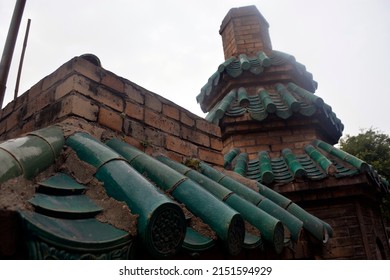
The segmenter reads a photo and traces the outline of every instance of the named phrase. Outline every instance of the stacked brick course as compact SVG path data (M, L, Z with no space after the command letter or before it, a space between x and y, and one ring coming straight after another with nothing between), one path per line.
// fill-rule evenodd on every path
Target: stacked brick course
M330 174L326 179L318 181L299 179L284 183L274 183L269 186L303 207L311 213L330 224L334 230L334 235L322 253L316 255L326 259L363 259L390 258L388 239L385 234L379 206L379 192L364 174L354 175L350 177L336 178ZM219 122L221 130L224 155L234 148L248 154L250 160L257 158L260 151L267 151L271 158L281 157L281 151L286 148L291 149L294 154L304 154L304 147L316 138L331 144L337 144L338 138L331 134L332 129L324 120L324 116L317 112L309 117L297 114L285 119L270 115L265 119L261 121L252 118L249 113L234 117L225 114ZM242 54L253 55L260 51L267 53L273 52L268 33L268 23L254 6L239 8L231 9L223 21L220 32L224 47L225 59ZM276 84L280 83L285 84L291 81L305 88L305 84L287 62L286 64L268 67L259 77L248 72L236 78L229 78L223 79L209 96L204 99L202 106L210 110L229 93L232 88L245 87L248 93L256 93L258 88L273 89Z
M226 59L232 56L236 56L240 54L248 54L246 55L256 54L260 51L263 51L267 53L272 50L271 43L268 31L268 24L266 21L258 11L255 6L247 6L249 7L231 9L223 21L220 29L220 33L222 36L225 58Z
M280 120L281 119L269 120L264 124L253 120L251 124L248 122L241 122L233 118L224 118L221 124L222 136L224 147L223 152L226 153L234 148L238 148L243 152L247 153L250 159L257 157L259 151L268 151L271 157L277 157L281 156L281 151L285 148L289 148L295 153L304 153L304 146L312 142L313 139L317 139L326 140L326 138L318 127L318 123L312 119L308 119L303 121L298 119Z
M225 116L220 122L220 126L212 124L168 100L81 58L73 59L39 82L24 94L13 101L0 111L0 140L16 137L24 133L58 123L72 124L101 137L106 133L113 134L149 154L162 153L175 160L181 162L190 157L195 157L215 165L223 166L223 155L233 148L237 148L249 154L249 159L256 157L259 151L268 151L271 157L279 157L282 150L286 147L298 154L303 152L303 147L316 138L334 144L320 118L316 114L312 117L295 116L287 119L268 117L264 123L251 119L247 114L236 118ZM301 257L314 256L330 259L361 259L390 258L389 247L380 214L378 192L363 174L340 179L330 176L320 181L307 181L303 180L270 186L321 219L330 224L334 230L334 235L323 253L302 253ZM226 58L243 53L255 54L259 51L270 52L272 48L268 33L268 24L254 6L237 9L232 9L224 19L221 29ZM226 79L219 86L209 103L209 108L213 106L233 88L243 86L256 88L270 86L278 82L298 81L287 66L273 66L264 72L262 76L241 75L239 79ZM297 255L284 257L293 259Z
M213 164L223 165L223 158L221 152L222 146L219 127L209 123L203 119L182 108L170 101L110 72L103 69L82 58L77 57L64 64L52 74L46 77L35 85L27 92L6 106L0 113L0 139L6 139L13 138L27 132L60 122L72 122L76 119L83 121L89 127L97 126L104 130L113 132L131 144L149 153L161 152L181 161L189 157L195 157Z

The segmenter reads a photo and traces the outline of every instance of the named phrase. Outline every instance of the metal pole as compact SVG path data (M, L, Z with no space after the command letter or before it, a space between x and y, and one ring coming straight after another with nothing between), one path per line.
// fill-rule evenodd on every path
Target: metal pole
M18 95L20 79L22 70L25 53L28 39L29 32L31 21L31 19L28 19L25 36L24 40L23 47L20 60L17 77L14 94L14 99L16 99Z
M0 108L2 108L6 88L6 84L8 76L16 41L19 28L23 13L26 0L17 0L11 22L4 49L3 52L0 64Z

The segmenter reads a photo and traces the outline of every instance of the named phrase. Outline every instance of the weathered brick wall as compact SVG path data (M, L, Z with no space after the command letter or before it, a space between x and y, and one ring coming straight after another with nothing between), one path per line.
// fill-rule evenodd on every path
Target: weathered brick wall
M346 199L327 200L325 204L323 201L316 201L315 205L303 207L309 212L330 224L334 231L334 236L330 239L329 243L324 251L323 257L327 259L381 259L379 258L389 259L389 248L383 228L379 207L368 202L364 199L356 197L351 197ZM378 247L378 239L383 247L383 252Z
M222 38L225 56L225 60L232 56L236 56L240 54L248 54L246 55L256 54L260 51L265 51L266 53L272 50L272 48L268 30L269 25L259 12L255 6L247 6L249 7L235 8L231 9L224 19L221 25L220 32Z
M366 245L367 255L369 259L390 259L390 250L388 242L388 238L386 236L385 231L383 231L383 223L378 205L373 205L362 200L358 206L361 214L360 222L362 226L362 230L365 238Z
M219 127L212 124L168 100L81 58L74 58L35 85L28 91L0 111L0 139L8 139L53 124L76 118L88 123L91 129L95 126L111 131L131 144L149 153L161 152L179 161L189 157L195 157L213 164L223 165L221 134Z
M331 225L334 231L334 235L329 242L325 251L324 258L329 259L367 259L360 226L354 202L346 200L348 201L340 201L339 203L329 202L329 204L314 206L316 207L304 207L307 211L325 221Z
M241 152L245 152L249 154L249 159L253 159L257 157L259 151L268 151L271 157L277 157L281 156L281 151L285 148L289 148L295 153L299 154L304 152L303 150L306 144L310 143L315 139L324 139L323 135L315 125L309 119L304 122L297 120L292 120L284 121L280 120L270 121L266 123L254 122L249 123L245 122L240 123L237 119L235 124L227 125L223 129L223 140L224 148L223 153L226 153L234 148L239 148Z

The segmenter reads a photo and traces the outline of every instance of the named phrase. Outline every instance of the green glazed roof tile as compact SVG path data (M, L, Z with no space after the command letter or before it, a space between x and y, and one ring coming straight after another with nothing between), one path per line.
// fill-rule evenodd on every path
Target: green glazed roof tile
M52 192L69 193L69 194L76 193L80 193L88 188L85 187L85 186L78 183L72 178L69 176L63 173L58 173L54 175L43 181L39 183L40 187L42 187L46 189L52 190Z
M277 109L275 103L274 103L266 90L263 89L259 91L259 95L260 99L259 101L261 105L262 104L265 110L269 113L275 113Z
M42 209L45 213L49 213L55 217L73 217L73 218L77 217L84 218L88 216L92 217L102 211L103 209L97 205L85 195L70 195L62 196L48 195L40 193L36 193L33 198L28 201L37 208Z
M248 61L248 57L244 54L240 54L239 57L239 59L240 65L243 70L247 70L251 68L251 64L249 60Z
M306 171L297 159L290 149L284 149L283 151L282 149L282 154L285 160L290 171L291 171L295 178L300 178L304 176L306 176Z
M238 148L234 148L224 155L224 167L229 166L227 165L231 164L232 160L239 154L240 150Z
M308 81L309 89L313 91L317 88L317 82L314 81L311 73L307 72L305 66L297 62L294 57L282 52L273 50L269 58L264 52L260 52L255 56L248 56L244 54L241 54L237 57L231 57L219 65L217 71L209 78L207 83L202 87L200 93L196 98L196 99L201 105L206 97L212 94L213 88L217 86L221 80L220 76L225 74L233 78L238 78L244 73L248 71L256 75L262 75L264 68L267 68L273 65L280 65L288 63L293 65L297 72Z
M1 161L0 168L0 183L2 183L8 180L9 179L19 176L23 174L23 172L22 168L18 162L12 155L12 154L5 150L1 149L1 146L0 148L0 163Z
M261 62L257 57L252 57L254 58L249 58L249 60L251 67L250 66L249 71L253 74L257 75L261 74L264 70L264 67Z
M260 247L263 251L264 247L264 243L261 237L259 236L254 235L248 232L245 232L244 247L244 248L251 249L259 248Z
M331 176L338 178L355 175L364 172L368 174L382 189L387 191L388 181L383 181L379 175L369 166L364 162L320 140L316 140L311 144L307 144L304 148L305 153L297 154L293 153L290 149L283 149L281 157L276 157L270 158L267 151L259 151L259 157L249 161L247 154L243 153L241 154L236 147L230 154L230 165L224 167L236 171L236 164L246 167L246 173L242 167L237 168L239 174L250 179L266 184L277 183L287 183L303 177L309 180L321 180Z
M84 161L98 169L100 167L106 163L112 160L117 159L124 159L120 155L111 149L107 149L106 147L102 146L100 142L89 134L84 132L78 132L67 138L66 144L74 150L77 154L80 159Z
M270 158L267 152L263 151L264 152L259 152L258 159L258 167L260 180L263 182L268 183L272 182L274 179L274 175L272 171L271 159Z
M20 215L24 222L25 229L36 235L41 236L52 241L54 243L58 243L65 247L74 248L78 248L89 249L87 248L100 249L105 248L120 244L129 240L131 236L127 232L118 229L106 223L102 223L93 218L87 219L62 219L51 217L37 213L28 211L20 211Z
M237 98L238 104L242 107L247 107L250 103L248 97L247 91L242 87L241 86L238 90L237 94Z
M274 62L263 52L261 50L258 54L257 58L260 63L261 66L267 67L272 66L270 65Z
M237 174L244 175L246 172L247 168L248 154L244 153L241 153L237 158L237 160L234 168L234 172L239 173Z
M276 89L280 95L282 99L288 108L290 108L293 112L297 112L299 111L301 106L300 104L291 93L287 90L285 86L279 83L279 84L276 85Z
M40 172L50 166L54 162L55 158L54 154L50 145L47 141L42 138L38 136L33 135L29 135L14 139L8 140L0 144L0 149L7 151L10 154L16 159L22 170L22 174L27 178L32 178Z
M210 112L205 119L213 123L218 124L220 120L225 115L229 117L239 117L249 113L252 119L259 121L265 121L267 117L273 114L282 119L288 119L296 114L308 117L314 116L316 113L323 118L321 119L332 128L336 138L340 137L344 128L343 124L332 110L331 106L324 103L322 99L290 82L287 86L279 83L272 89L265 89L261 88L256 94L248 94L247 90L243 87L231 90Z
M212 239L203 235L189 227L187 227L185 238L182 247L185 249L196 252L203 251L207 250L211 248L215 245L215 241Z
M320 141L315 141L311 144L306 146L302 154L296 154L286 148L280 157L272 157L265 151L260 151L257 158L250 160L246 153L241 153L239 149L234 149L225 155L225 167L231 169L244 176L262 182L266 180L272 183L290 182L299 177L304 176L305 180L318 180L325 179L329 176L341 177L346 176L352 176L361 172L369 172L373 179L381 182L383 181L369 166L345 153ZM64 244L82 247L97 248L111 244L116 244L129 240L129 235L124 232L90 218L80 219L61 219L31 212L21 212L22 216L26 226L31 232ZM277 201L275 203L290 213L294 213L300 217L298 221L310 229L316 237L323 240L328 239L322 236L326 225L314 217L306 215L305 211L296 206L291 207L291 201L278 193L268 194L271 190L258 182L260 193L253 194L252 189L246 188L244 193L234 184L242 184L212 168L214 172L203 173L211 179L226 187L225 184L234 185L234 192L240 192L240 198L256 205L263 205L261 209L272 216L274 207L267 204L268 195ZM37 193L31 201L34 205L52 212L63 213L89 213L94 216L101 209L83 195L52 196ZM63 190L82 191L84 187L65 174L58 174L38 184L54 189L54 192ZM183 242L183 247L193 251L207 250L214 245L214 240L201 235L191 229L187 233ZM193 169L183 169L183 180L179 180L173 195L184 199L186 195L194 196L195 192L189 192L190 181L185 174ZM263 245L259 238L248 236L242 241L244 247L250 248ZM84 135L81 139L87 147L90 140L94 147L101 142ZM222 196L222 200L233 202L230 188L228 193ZM188 209L196 212L199 207L205 207L197 202ZM125 164L124 158L115 156L115 160ZM149 176L160 174L160 169L156 168L154 175L148 172ZM133 155L137 158L144 153L138 151ZM211 191L205 188L205 192L216 197ZM294 98L300 102L300 97L293 93ZM335 168L335 174L331 174L330 167ZM250 96L248 96L249 103L255 103ZM150 156L150 163L155 163L154 159ZM295 233L296 238L299 234L299 228ZM257 103L260 99L260 95L256 99ZM144 172L139 176L145 176Z
M58 126L51 126L53 127L46 128L31 132L27 135L34 135L40 137L44 140L51 146L53 153L55 157L59 156L63 147L65 143L65 140L64 135L62 129Z

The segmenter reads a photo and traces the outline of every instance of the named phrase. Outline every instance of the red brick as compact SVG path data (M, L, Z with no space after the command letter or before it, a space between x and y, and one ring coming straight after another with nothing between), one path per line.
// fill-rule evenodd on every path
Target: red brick
M15 99L16 105L15 103L15 108L20 108L26 104L28 100L28 90L27 92L19 96ZM1 115L0 113L0 117L1 119Z
M99 124L100 124L109 128L116 131L122 131L123 119L123 117L118 113L108 109L102 107L99 111L99 115L98 120Z
M11 114L14 110L16 102L14 101L12 101L8 103L2 110L2 118L4 118Z
M72 64L71 66L75 71L92 80L98 83L102 80L104 69L82 58L78 57L77 57L72 60Z
M297 142L305 140L305 136L303 135L294 135L292 136L283 136L282 139L283 142L288 143Z
M162 112L162 104L160 100L154 95L150 94L146 94L145 97L145 106L146 106L157 112Z
M223 144L221 140L222 139L210 137L210 147L213 149L220 151L222 151L223 147Z
M36 98L37 102L37 110L40 110L53 103L54 101L55 92L54 90L50 90L44 92Z
M230 145L224 145L223 149L222 150L222 154L224 155L229 152L234 148L235 148L233 144L228 144Z
M154 129L146 128L145 130L145 134L144 139L149 143L155 146L159 146L160 147L164 146L165 142L165 134L155 130Z
M203 131L216 136L221 137L221 131L219 127L203 119L197 119L196 122L196 127L201 130L203 130Z
M258 152L263 151L267 151L269 150L269 146L267 145L256 145L258 146L246 147L244 148L246 153L251 154L256 154L257 156Z
M122 79L112 73L106 71L106 72L103 73L103 77L101 81L102 84L121 93L124 93L124 83Z
M145 138L145 128L143 124L137 121L134 121L127 118L124 119L123 130L126 135L130 135L135 138L139 140L144 140Z
M268 134L270 136L282 136L291 135L292 133L292 131L286 127L287 128L281 129L283 130L279 130L269 131Z
M84 77L76 74L69 77L63 81L59 84L58 85L55 90L55 99L57 100L63 97L64 96L69 94L75 91L79 92L85 95L90 95L88 94L87 94L89 82L90 83L92 82Z
M174 106L166 104L163 104L162 111L163 114L167 116L176 120L179 120L180 118L180 112L178 108Z
M272 144L271 147L271 151L275 152L279 152L285 148L291 148L287 146L289 145L283 144Z
M221 153L210 150L199 148L199 152L198 156L200 160L217 165L222 166L223 166L224 162L224 161L223 157Z
M24 106L26 106L23 111L23 117L22 115L23 120L25 120L40 111L47 107L54 102L55 91L54 90L50 90L48 91L42 92L41 94L37 96L33 99L29 99L28 103Z
M0 136L4 135L2 134L6 132L6 122L4 121L0 121Z
M34 113L38 112L37 107L37 101L36 99L28 102L25 106L22 111L22 119L25 120L31 117Z
M176 161L180 163L184 162L184 158L183 155L181 155L175 152L169 151L167 151L163 153L163 154L172 160Z
M76 76L71 76L58 85L55 90L55 99L57 100L70 93L74 90L75 78Z
M234 146L233 144L233 140L231 136L227 137L227 138L223 140L223 146L226 147L230 145Z
M265 145L281 144L282 142L282 141L281 137L277 136L271 136L273 137L268 136L262 137L256 137L256 144Z
M64 64L48 76L45 77L42 81L42 88L41 88L43 91L48 89L62 80L68 77L73 71L73 62L72 60Z
M99 109L99 107L95 105L90 101L77 95L74 95L70 96L66 96L61 102L61 111L59 112L58 117L63 117L67 115L74 115L79 116L87 120L91 121L95 121L97 120L97 116Z
M171 119L169 119L162 115L150 110L151 109L146 109L145 112L145 123L151 126L168 133L179 136L180 132L180 124L175 121Z
M55 93L55 98L58 99L68 94L76 92L80 93L97 101L118 111L123 111L124 105L123 96L119 93L114 92L107 89L101 86L95 82L80 75L72 75L57 86Z
M144 104L144 94L140 92L140 91L130 84L126 83L125 86L125 92L126 96L137 103L142 104Z
M196 145L192 144L172 135L167 135L166 138L166 148L171 151L173 151L186 156L191 157L195 156L196 157L198 149Z
M129 102L126 102L126 106L125 111L126 115L132 118L140 120L144 120L144 108L142 105Z
M206 147L210 147L210 140L209 136L199 131L191 129L188 128L183 126L182 129L182 138L191 142L193 142Z
M140 140L135 138L131 136L127 136L127 134L124 138L124 141L133 146L143 151L144 149L145 148L141 145L141 141Z
M42 92L42 88L43 80L40 81L34 85L29 89L27 94L28 96L28 100L33 99L37 96Z
M13 130L9 131L5 134L4 133L5 138L3 139L9 139L16 138L21 136L21 132L20 129L11 129Z
M2 121L6 123L6 130L9 131L18 126L20 122L20 111L15 111L11 114L4 120Z
M235 146L239 147L254 146L256 142L256 140L252 138L253 139L248 139L241 136L242 135L236 135L238 136L233 136L234 141L235 145Z
M97 87L97 91L96 94L94 93L87 95L90 97L94 99L100 103L105 105L117 111L122 112L124 109L124 103L123 99L120 95L105 89L102 87ZM91 91L88 92L91 93Z
M309 143L310 142L305 141L307 142L298 142L294 143L294 147L297 149L302 149L306 146L305 145Z
M269 151L268 153L271 159L272 158L280 157L281 155L280 151L275 152Z
M35 130L36 128L36 126L35 119L33 119L29 121L25 123L24 123L22 128L21 133L27 133Z
M354 256L354 249L352 246L349 246L345 247L341 247L331 248L330 252L326 251L324 253L324 257L325 259L329 258L333 259L340 258L352 258L350 257Z
M181 112L180 117L180 121L184 124L188 126L193 127L195 124L195 119L190 117L189 115L188 117L188 114L182 111Z
M248 154L248 157L249 161L250 161L254 160L258 158L258 153L251 153L253 154Z

